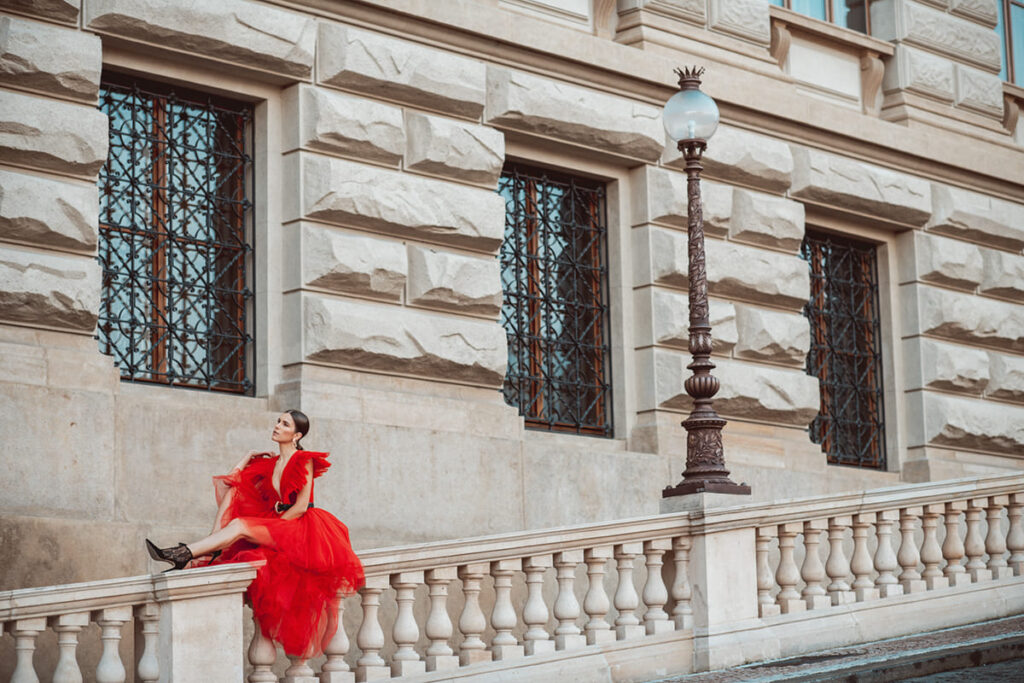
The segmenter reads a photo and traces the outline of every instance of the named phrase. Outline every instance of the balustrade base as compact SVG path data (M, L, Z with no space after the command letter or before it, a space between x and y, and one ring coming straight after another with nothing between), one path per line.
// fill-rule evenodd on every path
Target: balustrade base
M486 650L462 650L459 655L459 661L461 666L468 666L473 664L489 662L492 661L491 652Z
M989 581L993 579L992 571L986 568L980 568L976 569L969 569L968 571L972 583L977 583L983 581Z
M387 666L361 666L357 668L356 679L357 683L364 683L368 681L391 678L391 669Z
M779 605L775 604L759 604L759 616L763 618L781 615L781 609Z
M880 599L880 592L877 588L871 587L870 588L864 587L859 587L854 590L857 603L858 602L866 602Z
M784 599L779 604L782 613L787 614L806 611L807 609L807 603L801 598L796 599Z
M900 581L900 584L903 589L903 594L910 594L924 592L928 589L926 581L922 579L905 579Z
M885 598L900 596L904 594L903 586L902 586L897 583L892 584L883 584L878 587L878 590L880 597Z
M616 639L621 641L642 638L646 635L646 628L638 624L636 625L621 625L616 627Z
M555 645L557 650L562 651L573 650L582 648L587 645L587 640L585 636L581 634L574 635L555 635Z
M598 645L616 642L616 636L615 632L609 629L609 630L588 631L586 635L587 645Z
M990 569L994 579L1003 579L1012 577L1014 574L1011 568L1007 567L998 567Z
M458 656L454 655L428 655L426 658L426 669L428 672L439 671L444 671L458 669L460 665L460 660Z
M944 576L937 576L935 577L927 577L924 579L927 590L933 590L947 588L949 587L949 579Z
M675 624L671 621L667 619L662 620L650 621L645 623L645 631L646 635L655 635L663 633L671 632L675 630Z
M554 640L529 640L524 643L525 655L548 654L554 653L556 648Z
M281 679L281 683L318 683L318 679L316 675L298 674L300 675L294 675L286 676Z
M961 587L969 585L973 582L971 578L966 572L960 572L956 573L953 573L946 576L949 582L949 587Z
M525 648L520 645L498 645L491 648L492 657L494 661L505 661L525 657Z
M694 619L692 614L685 614L683 615L676 615L674 618L675 630L689 630L694 628Z
M392 677L398 677L426 673L426 663L421 660L398 660L391 663L390 670Z
M348 671L333 671L329 672L323 672L319 674L319 683L355 683L355 676L354 672Z
M833 606L850 604L855 603L857 599L855 592L851 590L849 591L838 591L830 594L830 599Z
M832 606L832 601L830 597L826 595L821 595L819 596L810 596L803 598L808 610L826 609Z
M1024 575L1024 562L1010 562L1009 565L1012 571L1014 576L1020 576Z

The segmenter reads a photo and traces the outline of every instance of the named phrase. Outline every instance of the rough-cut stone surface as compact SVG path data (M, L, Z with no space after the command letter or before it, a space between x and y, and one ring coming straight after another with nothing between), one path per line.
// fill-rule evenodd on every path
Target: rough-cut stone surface
M950 57L957 61L969 62L993 71L998 71L1000 66L1000 36L990 28L918 3L911 0L881 0L872 4L872 34L880 39L911 43Z
M341 232L327 227L304 223L302 227L302 270L300 277L304 284L334 291L399 301L402 295L408 271L405 246L399 242Z
M915 225L923 225L929 218L932 208L931 186L927 181L863 162L799 146L793 146L794 167L791 196L822 202L842 208L875 215Z
M998 20L997 5L1001 0L950 0L949 4L951 12L974 20L979 23L989 26L995 26Z
M711 372L721 381L721 388L714 398L715 409L723 415L740 416L749 420L761 420L806 427L817 414L820 400L817 379L798 369L789 370L772 368L767 366L715 358L716 369ZM654 377L657 405L664 408L688 410L692 407L692 401L683 388L685 379L692 373L686 367L691 359L685 353L661 349L654 349Z
M984 268L980 288L981 293L1012 299L1024 303L1024 256L986 249L981 249L984 262Z
M774 192L783 192L790 187L794 165L792 153L788 144L773 138L726 125L720 125L703 156L705 173L723 180L757 187ZM666 144L663 160L665 164L682 168L686 164L673 141Z
M640 339L639 344L653 343L687 350L688 346L689 324L688 294L656 288L639 292L638 307L645 309L649 307L652 339ZM709 315L712 328L713 348L715 353L728 353L737 343L736 309L731 302L710 298L709 303Z
M5 91L0 99L0 156L4 161L75 174L94 176L106 161L108 142L107 116L92 107Z
M407 146L405 156L405 168L413 170L450 177L458 180L485 185L493 189L497 184L505 159L504 135L493 128L418 113L410 111L406 113Z
M96 247L98 236L98 194L95 185L76 184L0 170L0 234L6 239L58 247L92 250Z
M98 37L86 33L13 17L0 17L0 82L24 88L42 91L52 94L94 102L97 96L102 65L101 42Z
M933 216L926 226L927 230L972 240L980 243L1018 251L1024 248L1024 205L1010 202L967 190L934 183L932 187Z
M917 231L907 231L898 237L898 265L900 282L921 281L965 289L973 290L982 280L984 269L981 250L975 245Z
M301 177L302 191L285 193L285 218L308 218L393 234L410 235L486 251L496 250L504 234L505 201L495 192L387 170L338 159L302 153L287 157L285 177Z
M487 103L485 119L490 124L529 132L583 145L597 150L655 162L662 154L666 140L660 110L650 105L502 67L489 66L487 72Z
M989 365L991 378L987 387L986 396L1006 400L1024 403L1024 358L1017 356L1011 356L995 353L989 353L990 364Z
M3 6L14 11L54 21L66 23L77 23L81 0L4 0Z
M691 22L703 27L706 19L706 0L618 0L617 7L618 13L622 15L635 10L641 10Z
M709 25L712 29L739 36L757 43L767 45L770 41L770 21L768 7L768 3L763 0L710 0L710 18Z
M924 443L957 448L1008 453L1018 455L1024 451L1024 407L1001 405L994 402L948 396L926 392L922 397L925 415L924 428ZM910 442L910 446L919 445Z
M500 310L503 296L499 261L493 258L486 259L455 254L417 246L408 246L409 271L408 300L413 304L451 309L456 311L496 317Z
M929 388L979 395L984 391L990 379L989 364L989 354L982 350L944 343L925 338L907 339L905 357L908 367L908 389Z
M974 68L956 64L956 105L973 110L1001 119L1003 115L1004 106L1002 94L1002 81L999 75L987 73Z
M803 366L805 362L810 343L810 333L807 319L803 315L773 311L746 305L736 305L736 324L738 331L738 342L734 352L737 357Z
M101 269L96 259L80 256L48 254L4 248L0 248L0 320L85 331L93 330L98 316L101 288Z
M901 292L904 330L904 336L925 334L973 344L992 346L1024 353L1024 306L922 285L904 285Z
M396 107L354 96L300 84L287 90L283 97L283 118L289 124L285 126L285 150L302 147L395 166L399 165L403 156L406 142L402 110Z
M483 62L396 38L333 23L321 22L318 44L318 77L320 82L371 95L470 118L478 118L483 110L486 88L486 69Z
M354 367L358 369L425 376L497 387L503 382L507 360L506 333L500 324L412 311L398 306L373 305L309 296L304 300L304 355L308 360Z
M737 188L734 193L733 204L733 213L729 228L729 235L734 240L769 246L794 252L798 251L804 236L804 221L805 213L803 204L786 199L749 191Z
M809 275L806 263L799 257L709 238L705 244L709 290L713 294L725 297L733 297L801 309L809 297ZM651 227L635 231L637 241L634 268L639 284L653 283L685 288L688 280L687 266L688 260L687 235L673 231Z
M632 170L630 186L633 192L631 205L633 213L632 222L634 226L649 222L686 228L688 223L687 179L684 174L655 166L645 165ZM701 179L702 210L705 233L722 236L727 234L733 199L733 188L729 186Z
M885 71L882 84L884 91L907 90L918 92L948 102L955 100L955 86L954 65L948 59L920 49L898 44L890 65Z
M221 0L205 3L170 0L89 0L85 9L86 26L92 30L133 40L150 42L162 46L272 72L305 79L311 77L316 39L316 24L312 17L263 4L241 0Z

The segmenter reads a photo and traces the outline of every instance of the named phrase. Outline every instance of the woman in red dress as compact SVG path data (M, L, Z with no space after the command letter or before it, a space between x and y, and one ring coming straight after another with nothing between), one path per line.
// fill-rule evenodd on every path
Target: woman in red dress
M279 416L271 437L279 446L279 454L249 452L229 475L214 478L219 508L212 534L195 542L162 549L146 539L147 548L154 559L171 563L176 570L190 565L254 561L264 561L246 593L263 635L281 644L287 654L305 659L319 655L336 631L339 593L353 593L363 585L363 567L351 547L347 528L334 516L313 504L313 481L330 467L325 453L302 450L300 440L309 430L309 419L298 410L289 410ZM211 558L206 562L196 559L206 556Z

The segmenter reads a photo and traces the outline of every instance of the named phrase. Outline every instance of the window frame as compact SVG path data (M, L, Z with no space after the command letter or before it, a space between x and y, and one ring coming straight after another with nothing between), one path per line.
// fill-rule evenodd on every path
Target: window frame
M863 34L863 35L872 36L871 27L871 4L877 0L864 0L865 6L865 30L863 31L843 25L838 24L835 19L834 12L833 0L824 0L825 16L824 20L800 12L792 8L792 0L770 0L770 4L790 10L808 18L829 23L841 28Z
M1024 73L1017 74L1013 46L1013 32L1012 7L1018 7L1024 13L1024 0L997 0L998 18L1002 26L1001 44L1002 48L1003 66L1000 72L1001 77L1005 75L1004 82L1024 87ZM1019 30L1024 34L1024 25L1020 25Z

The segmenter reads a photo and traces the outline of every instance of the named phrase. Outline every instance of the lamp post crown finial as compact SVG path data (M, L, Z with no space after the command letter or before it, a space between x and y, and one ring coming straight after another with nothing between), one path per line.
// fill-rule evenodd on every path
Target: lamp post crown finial
M705 67L699 67L695 65L691 67L677 68L673 71L679 76L678 85L683 90L699 89L701 82L701 78L705 71Z

